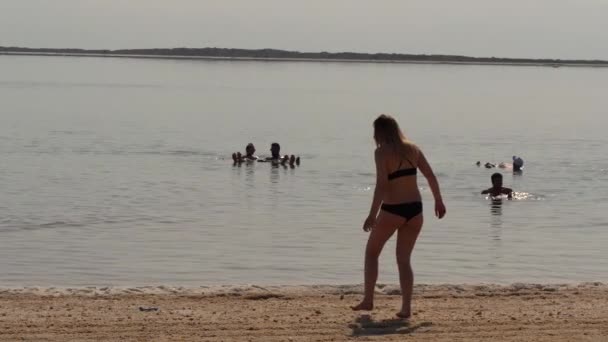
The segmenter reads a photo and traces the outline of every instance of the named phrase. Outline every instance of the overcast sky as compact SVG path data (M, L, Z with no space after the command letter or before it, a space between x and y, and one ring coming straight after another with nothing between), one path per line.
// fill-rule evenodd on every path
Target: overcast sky
M94 0L0 0L0 46L98 48L205 47L272 48L305 51L333 51L424 53L436 53L480 56L608 59L608 0L384 0Z

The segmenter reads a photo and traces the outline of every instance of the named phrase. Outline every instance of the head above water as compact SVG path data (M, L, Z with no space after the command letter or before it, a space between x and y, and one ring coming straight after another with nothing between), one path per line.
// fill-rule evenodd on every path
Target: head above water
M494 173L493 175L492 173L491 179L492 185L495 187L502 187L503 182L503 178L502 174L498 173Z
M400 128L397 122L391 115L382 114L375 119L373 123L374 131L374 139L378 147L385 145L401 145L407 141L407 139L400 129Z
M274 158L279 158L280 156L280 147L279 143L273 142L270 149L271 153Z
M523 169L524 162L522 158L517 156L513 156L513 170L516 171L521 171L522 167Z
M245 150L248 156L252 156L255 152L256 151L253 143L248 143Z

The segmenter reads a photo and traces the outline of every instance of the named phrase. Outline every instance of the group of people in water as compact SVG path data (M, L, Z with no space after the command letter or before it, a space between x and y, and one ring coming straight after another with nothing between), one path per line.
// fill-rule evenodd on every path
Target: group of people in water
M288 163L292 168L296 165L300 166L300 157L293 155L287 155L281 156L280 151L280 147L279 143L273 142L270 148L271 156L263 158L261 158L255 155L256 150L253 143L248 143L245 149L245 154L238 152L233 153L232 157L234 165L238 165L244 162L270 162L276 164L280 164L286 166Z
M488 169L497 167L500 168L505 169L509 169L509 168L513 170L513 172L519 172L523 171L524 163L523 159L522 158L517 156L513 156L512 158L513 162L511 163L506 163L502 162L497 165L493 163L487 162L483 166ZM477 160L476 164L478 167L481 166L481 162Z

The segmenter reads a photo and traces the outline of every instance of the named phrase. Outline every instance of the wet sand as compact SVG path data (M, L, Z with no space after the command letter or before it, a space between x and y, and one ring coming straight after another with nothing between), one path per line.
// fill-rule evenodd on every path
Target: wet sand
M50 288L0 289L0 341L97 341L101 340L142 341L436 341L608 341L608 284L587 283L578 285L548 285L516 284L509 286L485 285L418 285L415 290L414 315L408 322L394 318L400 302L399 289L395 286L379 286L375 312L353 312L348 308L361 298L361 286L285 286L281 287L235 286L184 288L179 287L95 288L62 289Z

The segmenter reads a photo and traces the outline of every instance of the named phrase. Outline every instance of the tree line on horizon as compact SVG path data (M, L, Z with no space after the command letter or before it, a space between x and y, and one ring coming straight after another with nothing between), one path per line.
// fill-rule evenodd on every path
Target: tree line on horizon
M25 53L87 54L112 55L144 55L168 57L173 56L198 57L259 58L311 59L338 60L405 61L455 62L522 63L540 63L557 64L564 63L587 64L607 64L608 61L598 60L572 60L550 59L518 58L476 57L452 55L430 54L373 53L341 52L308 52L290 51L275 49L245 49L223 48L164 48L142 49L119 49L115 50L99 49L76 49L44 48L0 47L0 52Z

